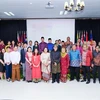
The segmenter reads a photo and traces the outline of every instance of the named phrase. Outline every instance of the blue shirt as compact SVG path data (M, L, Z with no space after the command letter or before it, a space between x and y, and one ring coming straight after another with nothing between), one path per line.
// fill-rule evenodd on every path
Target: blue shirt
M54 46L54 44L50 43L48 43L47 46L49 51L52 51Z
M73 67L80 67L81 59L81 55L79 50L74 50L76 51L71 50L69 53L70 62L70 66Z

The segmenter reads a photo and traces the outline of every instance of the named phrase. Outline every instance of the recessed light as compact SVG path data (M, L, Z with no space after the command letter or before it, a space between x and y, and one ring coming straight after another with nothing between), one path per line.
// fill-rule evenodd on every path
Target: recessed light
M30 2L30 6L32 3L33 2Z
M64 14L65 15L69 12L65 11Z
M10 15L15 16L14 13L10 12L9 13Z
M9 13L5 12L3 13L9 16L11 16Z
M63 11L60 11L60 15L63 15Z

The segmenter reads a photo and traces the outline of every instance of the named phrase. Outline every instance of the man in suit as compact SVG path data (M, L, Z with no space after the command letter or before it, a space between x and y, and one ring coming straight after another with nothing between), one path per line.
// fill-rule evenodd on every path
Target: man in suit
M26 73L26 67L25 63L26 59L25 61L25 57L27 50L27 45L28 44L24 43L24 46L22 50L21 51L21 62L23 70L23 81L25 81Z

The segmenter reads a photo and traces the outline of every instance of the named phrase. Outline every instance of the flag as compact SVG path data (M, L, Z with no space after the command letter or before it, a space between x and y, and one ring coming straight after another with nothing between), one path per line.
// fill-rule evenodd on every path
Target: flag
M24 35L23 40L24 38L23 42L27 42L27 38L26 33L24 30L24 34L23 37Z
M79 36L78 34L79 39L81 39L80 32L79 30Z
M19 35L19 39L20 41L18 42L22 42L22 34L20 30Z
M17 41L20 42L21 40L20 36L20 32L18 30L17 33Z
M17 30L17 40L19 43L19 32Z
M81 38L81 46L83 44L84 38L83 33L82 31Z
M79 34L77 30L77 40L79 39L79 35L78 34Z
M93 40L92 29L90 32L90 40L92 41Z
M86 41L88 41L88 32L86 30Z
M84 30L84 41L86 41L86 37L85 32Z

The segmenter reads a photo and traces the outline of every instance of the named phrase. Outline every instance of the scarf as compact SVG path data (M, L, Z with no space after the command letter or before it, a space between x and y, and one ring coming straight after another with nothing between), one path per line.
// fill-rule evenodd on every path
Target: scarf
M66 52L64 53L61 52L61 57L65 57L66 56Z

